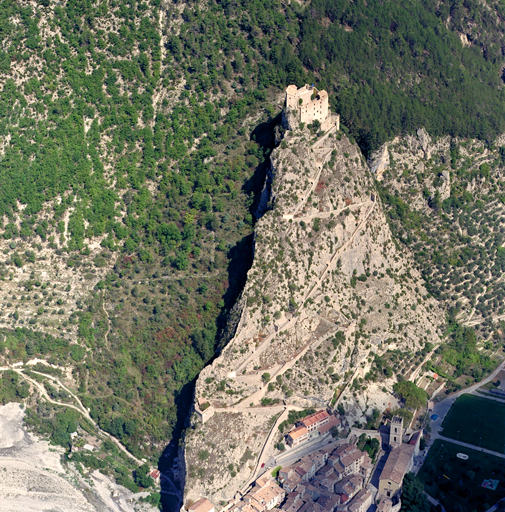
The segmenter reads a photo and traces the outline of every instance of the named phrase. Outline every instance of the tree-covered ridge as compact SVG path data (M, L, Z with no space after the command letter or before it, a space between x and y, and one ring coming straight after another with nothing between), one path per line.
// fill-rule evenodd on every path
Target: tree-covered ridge
M44 202L71 190L65 202L54 205L56 222L67 208L73 209L70 248L81 248L86 237L108 234L107 246L132 234L119 221L127 207L114 190L129 188L142 189L146 182L163 175L200 140L199 161L210 158L214 144L226 142L233 127L260 97L249 94L257 90L310 80L335 91L335 107L365 149L373 148L396 134L424 125L430 133L490 137L503 130L500 65L496 42L467 48L442 23L447 12L455 30L470 19L492 27L492 35L500 29L492 15L479 15L477 3L435 5L430 2L389 3L329 2L318 0L307 9L294 2L287 8L279 2L225 2L165 7L158 3L70 2L53 8L51 2L41 2L36 9L5 1L2 6L3 32L7 42L2 53L3 87L0 108L4 113L0 129L6 140L0 172L2 207L9 215L17 209L16 200L28 205L24 213L30 216L40 211ZM228 82L237 96L230 102L221 98L229 95ZM127 243L130 251L139 244L134 238ZM175 88L172 96L161 90ZM187 184L191 191L195 175Z
M36 249L27 256L16 253L4 263L33 269L31 282L37 283L41 247L69 253L67 263L81 281L101 267L115 267L86 303L68 294L69 323L78 323L78 336L71 348L79 357L53 356L53 364L72 364L80 397L100 425L117 437L135 453L159 453L170 439L177 419L176 398L215 352L216 335L242 286L251 255L252 195L263 183L252 173L265 159L264 147L272 143L259 132L250 140L255 125L269 119L270 113L258 116L258 107L268 99L263 90L229 98L229 81L221 79L220 91L196 94L174 82L166 75L172 64L160 71L162 55L160 21L163 17L156 5L111 3L98 4L67 3L57 7L45 3L31 11L13 3L2 5L6 20L26 20L38 38L36 44L27 45L26 32L13 30L5 72L2 78L4 107L17 114L4 120L5 154L0 162L4 213L4 254L27 244ZM19 331L3 355L8 362L46 354L30 344L26 331ZM15 310L7 320L13 327L28 321L17 313L18 295L1 307ZM29 324L44 326L43 317L51 311L38 304L41 317L30 318ZM178 403L187 408L191 402L187 389ZM135 422L135 429L121 430L122 422ZM10 279L9 266L2 268L2 279ZM245 117L256 115L254 123L244 123ZM95 246L90 259L88 246L91 240ZM66 320L57 328L61 331L68 327ZM97 239L104 249L96 249Z
M168 48L176 62L186 64L180 74L195 91L207 91L217 84L219 75L236 80L236 91L297 83L317 83L335 93L332 99L344 122L365 150L373 149L399 133L411 132L424 125L430 133L467 137L492 138L504 130L501 70L503 58L499 41L504 29L500 21L501 8L499 4L483 10L478 2L454 2L411 1L407 3L316 0L306 7L293 1L288 7L278 2L224 1L204 5L187 3L182 13L180 30L168 38ZM471 45L463 44L459 34L467 34ZM173 16L180 16L174 8Z
M374 148L401 132L411 133L421 125L434 135L450 134L465 137L492 138L505 129L502 112L504 107L501 76L502 57L475 46L463 47L458 35L445 28L445 10L433 1L385 2L341 1L315 0L306 11L302 22L299 55L304 65L322 77L327 85L333 87L337 94L336 108L364 148ZM502 25L495 24L493 34L497 44L503 31ZM483 10L478 2L468 2L468 10L474 12Z
M127 139L133 146L137 141L144 145L152 132L149 127L142 129L137 125L139 119L152 117L152 93L159 67L160 49L155 15L145 5L126 9L103 2L94 6L89 2L68 2L62 7L51 7L48 2L42 2L38 8L22 7L17 2L3 2L2 8L7 40L2 79L3 87L0 106L2 111L1 134L8 139L0 166L1 192L1 212L11 218L17 210L17 201L26 206L24 217L39 213L46 201L66 195L63 201L54 203L53 226L68 208L72 210L69 248L82 248L85 237L98 236L106 232L121 239L128 235L117 223L119 198L112 185L110 170L113 153L120 154ZM129 59L119 58L116 43L120 32L124 36L122 46L130 55ZM117 189L124 185L120 181L122 166L115 176ZM123 91L115 85L118 80L125 79ZM133 158L133 166L142 157L141 153ZM104 139L110 140L108 149L104 151ZM40 231L44 235L48 228L44 225Z

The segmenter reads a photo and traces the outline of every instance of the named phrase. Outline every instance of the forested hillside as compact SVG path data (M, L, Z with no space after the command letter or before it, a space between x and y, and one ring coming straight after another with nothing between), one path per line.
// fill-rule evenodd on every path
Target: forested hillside
M1 323L6 335L0 345L5 364L44 355L55 364L71 366L78 395L100 426L117 437L134 453L156 459L171 438L178 419L178 403L189 407L190 382L214 355L228 314L242 288L252 259L253 211L262 186L283 88L289 84L315 83L329 91L333 109L341 114L344 127L367 153L394 136L423 126L432 134L491 139L505 130L505 99L502 88L502 5L493 3L421 0L404 2L314 0L308 3L253 0L230 0L202 2L41 0L33 2L6 0L0 4L0 246L5 256L0 262L2 284ZM73 281L68 283L50 267L62 264ZM12 381L5 381L2 400L12 399ZM179 408L179 428L186 413Z

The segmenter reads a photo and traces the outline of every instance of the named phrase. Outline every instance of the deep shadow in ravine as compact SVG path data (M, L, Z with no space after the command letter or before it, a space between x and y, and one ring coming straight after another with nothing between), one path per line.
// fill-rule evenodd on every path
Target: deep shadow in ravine
M173 480L173 470L175 457L180 457L179 444L189 423L189 419L193 404L196 379L183 386L175 397L175 403L177 407L177 419L172 438L159 459L158 468L162 473L161 490L163 512L178 512L182 503L173 493L173 484L183 493L183 486ZM230 318L230 313L240 296L245 285L248 271L251 267L253 260L254 237L252 234L245 237L228 251L229 262L227 270L229 286L223 298L224 306L217 320L218 332L216 339L216 353L207 364L211 364L225 344L229 341L231 335L229 322ZM250 208L250 212L254 217L257 211L262 211L258 207L271 164L270 155L276 144L275 128L280 122L280 115L259 124L251 133L251 140L256 142L260 147L264 156L252 176L243 184L243 190L253 197ZM182 459L178 464L182 471L186 466ZM236 326L232 325L231 330Z

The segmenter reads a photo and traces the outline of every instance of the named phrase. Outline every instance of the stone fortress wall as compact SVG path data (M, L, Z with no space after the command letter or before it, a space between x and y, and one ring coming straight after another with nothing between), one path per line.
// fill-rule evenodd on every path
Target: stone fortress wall
M306 84L298 90L297 85L291 85L286 88L286 109L297 112L298 122L309 124L316 120L320 122L322 131L326 131L335 126L339 130L340 117L337 113L332 115L329 108L328 93L324 90L320 91L314 87Z

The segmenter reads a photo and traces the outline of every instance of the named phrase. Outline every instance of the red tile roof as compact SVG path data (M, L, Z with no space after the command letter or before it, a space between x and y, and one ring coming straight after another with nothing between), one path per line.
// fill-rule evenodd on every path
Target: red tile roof
M318 429L321 434L325 433L330 430L333 426L339 426L341 423L339 419L334 416L330 416L328 423L318 428Z
M214 509L214 507L210 501L204 498L202 498L190 506L188 510L194 512L209 512Z
M329 415L326 410L322 410L320 411L315 413L306 417L306 418L302 419L301 421L307 428L312 425L321 421L328 417Z
M288 435L294 440L308 433L307 429L303 426L299 426L289 432Z

